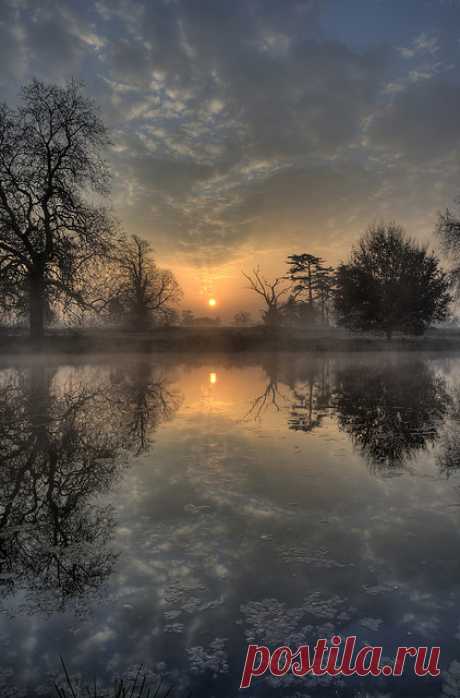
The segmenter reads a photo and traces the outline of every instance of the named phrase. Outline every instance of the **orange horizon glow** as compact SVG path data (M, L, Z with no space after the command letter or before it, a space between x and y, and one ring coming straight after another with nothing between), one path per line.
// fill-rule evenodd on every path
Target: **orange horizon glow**
M224 324L232 322L235 315L240 312L249 312L254 322L261 321L261 314L264 309L264 304L261 298L248 288L247 280L243 276L242 272L250 273L254 266L259 265L265 278L271 279L285 275L285 259L297 247L289 242L284 246L271 246L264 249L245 249L238 255L226 262L207 266L205 270L199 266L195 266L184 259L173 257L167 254L158 255L158 265L162 268L171 269L183 291L183 298L179 306L179 311L190 309L196 317L209 315L211 317L219 316ZM346 249L331 248L317 245L311 247L312 253L322 257L332 265L338 263L342 257L346 257ZM208 303L211 299L215 300L215 305Z

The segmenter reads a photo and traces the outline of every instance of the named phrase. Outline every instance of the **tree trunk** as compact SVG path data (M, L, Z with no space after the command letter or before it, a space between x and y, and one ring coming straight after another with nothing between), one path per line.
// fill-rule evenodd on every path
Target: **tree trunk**
M311 263L308 263L308 293L309 303L311 307L313 303L312 280L312 267Z
M270 306L264 315L264 322L267 328L271 331L275 331L279 329L280 323L280 316L279 309L272 306Z
M30 337L35 340L43 338L44 334L45 300L43 275L39 272L32 272L29 278L29 317Z

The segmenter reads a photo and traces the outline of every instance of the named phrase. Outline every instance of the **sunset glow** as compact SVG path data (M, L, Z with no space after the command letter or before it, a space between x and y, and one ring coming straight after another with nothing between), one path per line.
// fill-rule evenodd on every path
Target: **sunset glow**
M268 279L286 275L286 257L308 251L333 266L347 259L350 250L373 220L394 219L422 243L432 234L439 212L453 204L458 193L460 121L456 116L460 56L456 31L460 21L460 0L416 0L329 1L203 3L149 2L62 2L30 3L10 0L1 4L0 30L9 64L1 80L5 100L13 102L19 90L18 77L59 81L73 74L86 84L86 94L98 101L103 119L113 126L113 144L106 152L113 178L110 204L123 232L145 238L152 244L158 266L173 271L185 295L181 310L191 310L197 317L215 312L227 325L239 311L248 311L259 322L262 303L241 278L257 265ZM61 44L48 40L50 16ZM31 12L29 6L57 9ZM331 106L340 103L340 118ZM359 32L353 17L359 16Z
M211 307L215 307L217 304L217 302L215 298L209 298L208 303L209 306Z

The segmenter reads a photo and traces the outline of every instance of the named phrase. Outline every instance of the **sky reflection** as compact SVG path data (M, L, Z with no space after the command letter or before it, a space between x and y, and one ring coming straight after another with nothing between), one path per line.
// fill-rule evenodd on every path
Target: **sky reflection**
M0 628L3 656L2 695L40 695L58 669L57 656L63 654L72 673L109 682L115 674L132 673L142 661L152 676L161 674L184 695L236 696L247 642L298 644L333 634L357 634L360 642L382 643L389 656L397 644L440 644L443 669L451 668L451 678L434 681L415 679L334 682L333 688L320 680L261 680L252 685L251 696L352 695L442 695L446 680L453 681L460 629L457 614L460 592L458 560L459 533L458 360L379 357L280 357L198 359L175 365L157 358L137 358L71 367L26 365L1 371L0 394L2 457L0 508ZM98 576L87 572L92 560L97 559Z

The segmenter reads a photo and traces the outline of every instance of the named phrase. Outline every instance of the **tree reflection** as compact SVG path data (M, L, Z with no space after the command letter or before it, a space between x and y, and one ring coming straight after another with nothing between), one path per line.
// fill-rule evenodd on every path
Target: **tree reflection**
M440 440L440 446L437 458L437 463L442 474L448 477L460 469L460 389L457 387L453 392L452 399L447 419L444 426Z
M392 361L382 357L382 361L369 363L363 362L339 370L336 377L334 403L339 427L350 435L355 445L368 459L372 466L387 468L402 467L414 454L437 440L440 427L448 409L449 399L444 380L437 376L428 364L414 357L409 363Z
M290 407L289 428L296 431L310 432L319 427L328 413L330 407L332 391L329 360L321 359L307 364L307 369L299 373L291 379L289 384L292 392L293 400Z
M285 410L288 415L288 428L295 431L310 432L321 426L323 420L328 413L330 406L332 392L330 363L329 359L321 357L292 357L288 360L271 357L264 361L263 365L267 378L266 385L263 391L252 402L246 417L261 418L264 412L271 407L278 412Z
M177 391L173 390L166 375L152 367L150 358L144 358L136 361L128 367L117 368L112 371L110 376L111 388L110 402L112 408L118 415L120 419L120 429L123 436L124 446L138 455L152 446L151 440L154 429L159 423L172 418L180 403L181 399Z
M101 495L109 491L123 465L118 457L122 448L138 454L147 448L151 433L162 419L171 415L178 402L163 378L155 382L152 369L145 365L126 370L123 379L100 373L68 370L64 377L43 365L36 365L21 371L3 371L0 380L0 595L5 597L19 589L25 590L28 609L51 612L63 608L69 599L78 600L97 590L110 573L116 558L109 545L114 519L110 505L101 503Z
M251 403L245 418L246 419L252 418L256 420L260 419L265 411L271 406L278 412L281 410L281 404L285 402L286 398L281 394L277 380L269 378L264 389Z

